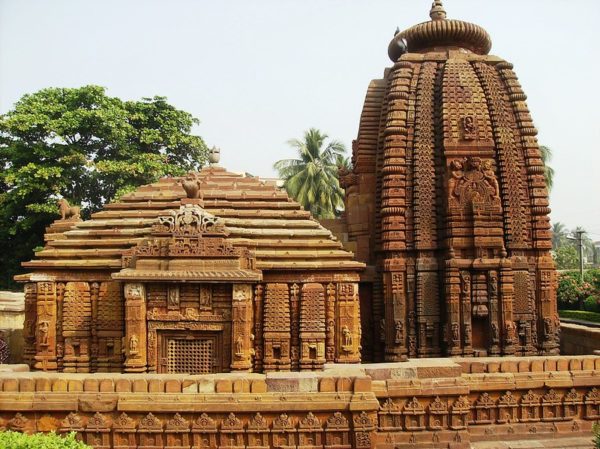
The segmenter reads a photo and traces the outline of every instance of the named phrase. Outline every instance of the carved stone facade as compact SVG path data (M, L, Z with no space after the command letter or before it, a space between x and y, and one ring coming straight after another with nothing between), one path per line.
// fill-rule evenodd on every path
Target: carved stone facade
M242 372L321 370L326 361L351 362L360 361L360 333L358 283L363 264L352 261L352 256L287 195L257 179L234 175L214 166L182 179L168 178L123 198L121 203L110 204L89 221L59 220L49 229L48 244L37 259L24 265L34 267L34 272L19 279L25 281L27 320L25 357L37 370L76 372L180 373L199 374L235 371ZM189 188L192 177L197 188Z
M372 81L367 93L357 140L353 143L353 172L342 174L346 192L346 222L350 248L356 250L357 258L370 266L363 277L362 297L369 315L363 313L364 360L398 361L413 357L557 354L558 350L558 322L554 265L551 256L548 197L535 129L525 102L526 98L509 63L488 53L492 43L486 31L477 25L447 18L440 1L434 2L431 13L432 20L398 33L390 43L389 54L395 65L386 70L384 79Z

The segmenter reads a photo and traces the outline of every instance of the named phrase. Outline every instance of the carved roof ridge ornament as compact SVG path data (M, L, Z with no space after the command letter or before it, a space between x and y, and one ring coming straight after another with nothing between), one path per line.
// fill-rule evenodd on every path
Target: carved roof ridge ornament
M430 51L437 47L459 47L481 55L489 54L492 44L491 37L485 29L478 25L464 21L452 19L447 19L447 15L441 0L434 0L429 13L431 20L415 25L401 32L395 33L388 47L388 54L394 63L406 52L417 52Z
M167 210L165 214L158 217L158 221L152 228L152 235L171 235L181 237L199 237L209 235L227 236L229 233L221 219L209 213L197 204L184 204L177 210Z

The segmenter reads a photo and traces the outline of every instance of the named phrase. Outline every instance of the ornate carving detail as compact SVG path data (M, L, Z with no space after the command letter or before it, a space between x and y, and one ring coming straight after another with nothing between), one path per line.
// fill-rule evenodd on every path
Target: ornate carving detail
M181 237L199 236L208 235L228 235L225 227L221 220L210 214L200 207L192 204L185 204L177 211L171 210L165 215L158 217L158 223L153 226L152 231L155 234L169 234Z

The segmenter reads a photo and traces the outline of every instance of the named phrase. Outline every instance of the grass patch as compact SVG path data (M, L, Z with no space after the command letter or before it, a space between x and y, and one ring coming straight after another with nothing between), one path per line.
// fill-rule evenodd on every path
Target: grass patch
M31 435L10 431L0 432L0 448L7 449L93 449L89 446L76 440L76 436L75 432L62 436L57 435L53 433L47 434L38 433Z
M600 313L594 312L575 310L559 310L558 313L561 318L567 318L580 320L592 322L596 323L600 323Z

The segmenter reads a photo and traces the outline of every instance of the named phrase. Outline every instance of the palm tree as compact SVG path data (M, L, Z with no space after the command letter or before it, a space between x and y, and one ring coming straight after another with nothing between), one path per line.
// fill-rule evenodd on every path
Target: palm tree
M560 222L557 222L552 224L552 246L553 250L556 250L565 243L567 236L567 230L564 224Z
M297 150L299 158L281 160L275 163L274 167L278 172L280 178L284 180L284 187L290 196L300 203L305 209L310 211L317 218L334 218L336 210L342 209L344 196L343 190L340 186L338 178L338 158L343 156L346 150L344 145L340 141L331 140L325 145L328 135L317 129L312 128L304 133L303 139L291 139L287 143Z
M545 177L546 185L549 192L551 191L553 186L554 170L549 164L552 159L553 155L552 150L548 146L540 145L541 158L545 169L545 174L544 172Z

